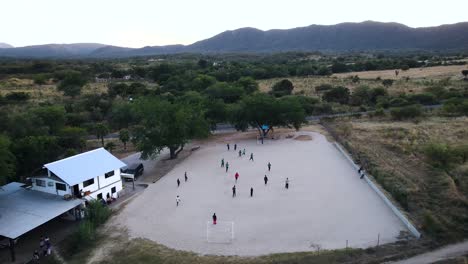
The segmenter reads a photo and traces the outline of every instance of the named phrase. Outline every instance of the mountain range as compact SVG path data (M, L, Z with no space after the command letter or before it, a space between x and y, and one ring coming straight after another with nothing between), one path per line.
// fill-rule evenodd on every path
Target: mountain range
M0 43L0 57L34 58L108 58L142 56L181 53L231 53L240 52L245 53L300 51L342 52L353 51L383 51L387 50L400 51L468 51L468 22L464 22L433 27L412 28L402 24L366 21L359 23L344 23L333 25L315 25L281 30L277 29L264 31L253 28L244 28L226 31L207 39L188 45L149 46L141 48L129 48L93 43L63 44L52 44L21 47L16 48L4 43Z

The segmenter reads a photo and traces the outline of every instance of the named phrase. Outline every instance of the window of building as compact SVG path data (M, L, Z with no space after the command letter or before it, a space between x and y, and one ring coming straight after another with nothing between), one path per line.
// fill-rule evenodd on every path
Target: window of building
M53 187L54 186L54 182L50 181L47 183L48 187Z
M105 178L110 178L108 177L114 176L115 172L114 171L110 171L110 172L105 173Z
M94 177L93 179L89 179L89 180L83 182L83 187L86 187L90 185L94 184Z
M36 184L37 186L46 187L46 181L44 180L36 179Z
M66 185L62 183L56 183L56 188L57 190L66 191Z
M102 199L102 193L101 193L97 195L97 199L100 200Z
M111 193L115 193L116 191L116 187L112 187L111 189Z

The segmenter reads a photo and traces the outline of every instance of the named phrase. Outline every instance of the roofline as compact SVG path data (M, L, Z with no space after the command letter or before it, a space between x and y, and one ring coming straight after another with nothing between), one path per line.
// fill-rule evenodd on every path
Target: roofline
M106 150L102 147L99 148L85 152L72 156L59 160L45 164L43 167L47 168L48 170L47 166L57 163L67 160L77 157L81 155L87 154L98 150L102 149Z

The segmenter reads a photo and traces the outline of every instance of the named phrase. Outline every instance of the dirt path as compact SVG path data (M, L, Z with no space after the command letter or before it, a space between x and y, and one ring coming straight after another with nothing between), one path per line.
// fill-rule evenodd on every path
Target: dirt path
M454 244L426 253L412 257L408 259L395 262L389 262L386 264L422 264L433 263L442 260L449 259L461 256L468 253L468 240L460 243Z

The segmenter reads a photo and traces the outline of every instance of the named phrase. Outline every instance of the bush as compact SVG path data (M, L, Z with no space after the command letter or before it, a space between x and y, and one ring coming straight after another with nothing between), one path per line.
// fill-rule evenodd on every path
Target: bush
M409 105L411 106L406 106L397 108L393 108L390 112L393 119L398 120L411 119L415 118L420 117L424 114L420 105Z
M428 143L424 148L424 153L429 160L432 166L437 167L443 168L447 168L452 162L454 162L456 157L455 152L449 145L440 143Z
M292 91L294 88L292 82L286 79L284 79L274 84L272 88L271 94L275 96L275 97L279 97L287 95L291 95Z
M443 233L443 228L441 224L433 215L430 211L426 211L424 214L423 219L423 228L425 232L434 237L437 237Z
M322 84L317 86L316 85L315 90L317 93L330 90L334 87L333 86L329 84Z
M409 102L414 104L415 103L425 105L433 105L439 103L439 102L433 94L429 93L424 93L420 94L409 95L408 99Z
M442 112L443 112L450 115L468 115L468 101L467 99L457 98L452 98L446 101L445 101L442 108Z
M347 104L349 100L350 96L350 92L348 88L340 86L336 87L335 87L328 91L324 93L323 98L325 101L332 102L336 102L342 104Z
M27 93L23 92L11 92L5 96L5 99L8 101L14 101L18 102L23 101L27 101L30 97L31 96Z

